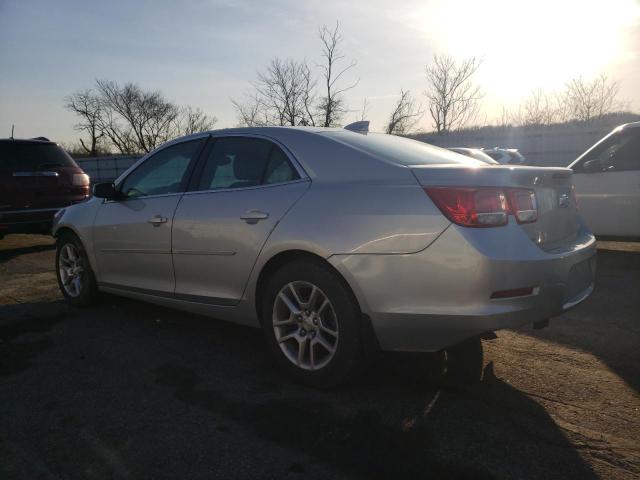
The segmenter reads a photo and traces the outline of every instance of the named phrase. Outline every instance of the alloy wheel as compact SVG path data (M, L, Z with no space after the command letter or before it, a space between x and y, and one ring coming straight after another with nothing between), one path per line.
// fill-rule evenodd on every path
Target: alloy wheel
M319 370L328 364L335 355L338 343L339 335L338 321L332 304L323 291L312 283L304 281L295 281L287 284L280 290L274 301L272 323L277 343L289 361L301 368L307 370Z
M58 267L61 283L66 293L71 297L78 297L82 290L82 286L84 267L82 258L76 246L71 243L67 243L62 246L59 255L59 263Z

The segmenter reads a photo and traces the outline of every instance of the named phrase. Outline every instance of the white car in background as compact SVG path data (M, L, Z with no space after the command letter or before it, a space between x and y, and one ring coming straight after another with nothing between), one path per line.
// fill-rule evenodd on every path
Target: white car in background
M640 237L640 122L634 122L617 127L568 166L574 171L573 179L580 211L585 220L595 234L601 236L630 237Z
M482 149L482 152L489 156L497 162L501 164L505 164L522 165L525 163L525 157L516 149L508 149L495 147L491 149Z
M480 149L475 148L459 147L449 147L448 150L467 156L491 165L497 165L500 164L485 153Z

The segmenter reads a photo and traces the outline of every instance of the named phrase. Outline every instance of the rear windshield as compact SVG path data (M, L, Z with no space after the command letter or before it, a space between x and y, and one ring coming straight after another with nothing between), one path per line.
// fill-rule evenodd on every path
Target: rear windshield
M61 148L55 144L43 144L14 142L0 142L0 171L8 171L12 172L21 171L31 171L46 170L54 167L65 166L77 166L72 158Z
M360 134L347 131L331 131L325 133L328 137L354 148L376 156L381 159L397 164L408 166L423 165L458 164L476 166L484 163L426 143L392 135L376 133Z

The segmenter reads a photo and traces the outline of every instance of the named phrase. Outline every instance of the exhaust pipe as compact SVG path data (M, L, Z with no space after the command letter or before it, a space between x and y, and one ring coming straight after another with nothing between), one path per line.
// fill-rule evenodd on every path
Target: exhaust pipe
M533 329L536 330L540 330L545 328L549 326L549 319L544 319L546 320L543 320L536 322L533 323Z

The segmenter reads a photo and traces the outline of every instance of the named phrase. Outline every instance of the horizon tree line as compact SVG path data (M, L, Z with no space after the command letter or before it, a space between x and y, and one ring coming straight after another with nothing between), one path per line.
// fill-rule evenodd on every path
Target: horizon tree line
M238 126L265 126L272 125L336 127L341 125L346 114L356 112L348 108L344 94L359 85L360 78L347 78L357 65L355 60L348 60L343 48L344 39L338 21L332 29L324 25L318 29L321 63L313 65L306 60L275 57L256 75L241 99L230 99L237 116ZM146 153L172 138L214 128L218 119L197 107L176 105L157 90L146 90L134 83L121 84L108 80L97 80L94 87L76 91L65 98L65 108L78 116L80 121L73 127L87 138L80 138L78 149L91 156L113 150L126 154ZM426 87L423 93L426 107L408 90L402 89L384 126L386 134L409 135L427 113L430 118L435 133L444 134L477 125L483 94L475 79L483 60L473 57L458 60L436 52L425 68ZM590 81L578 77L570 80L562 92L549 92L537 88L513 110L503 108L497 126L532 126L574 121L587 123L611 113L621 111L626 105L618 100L619 83L603 74ZM365 97L358 118L365 121L370 105Z

